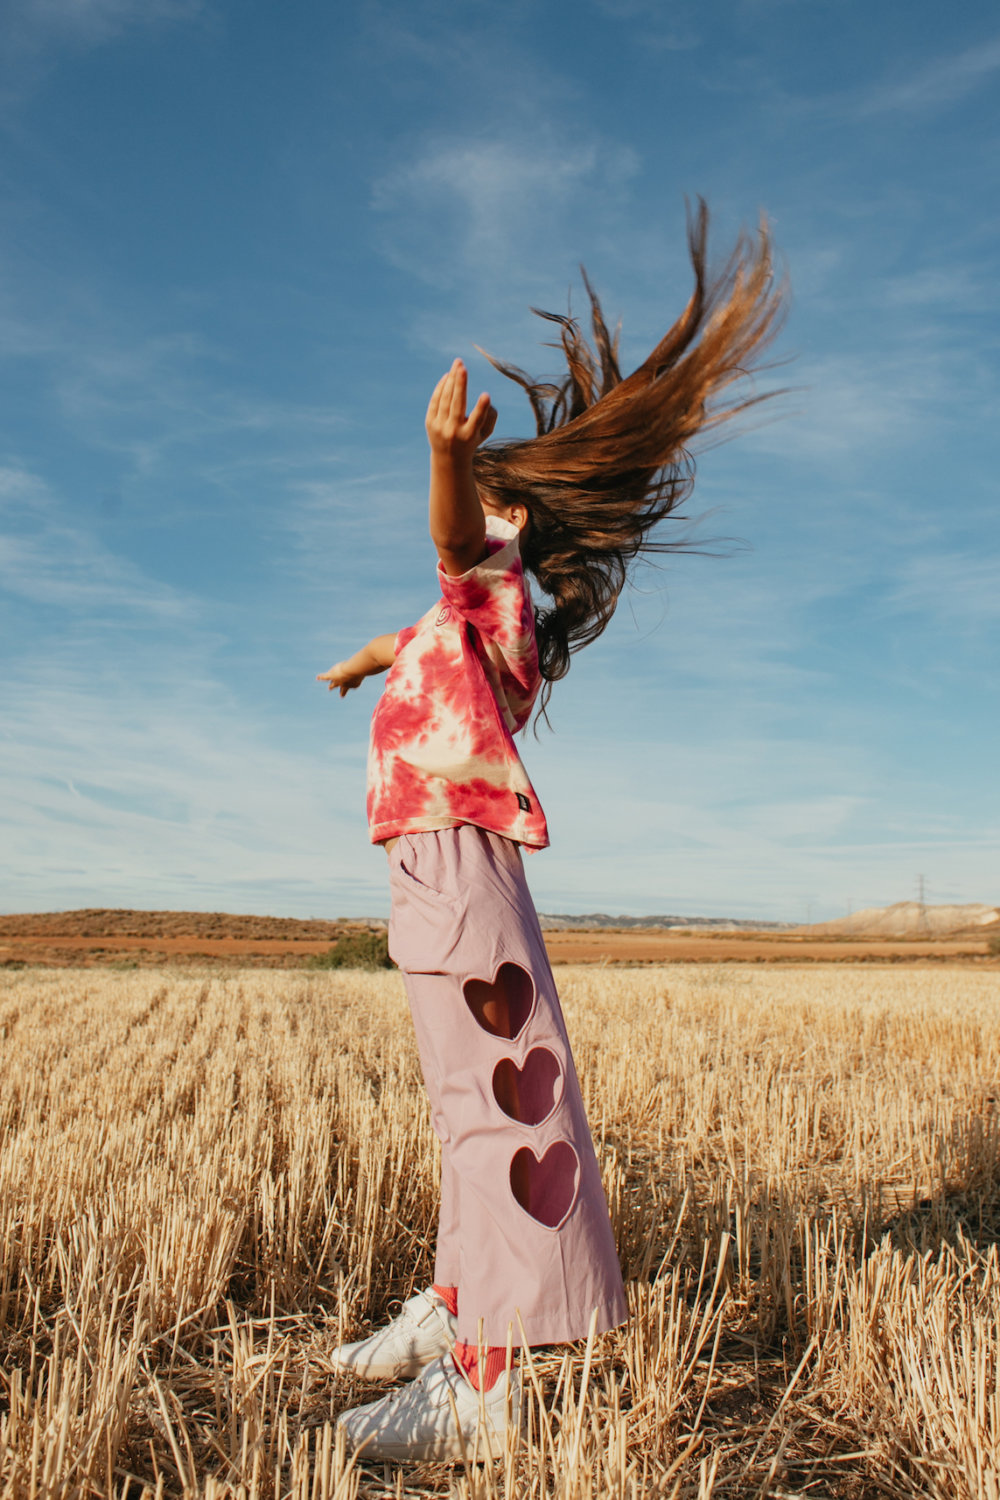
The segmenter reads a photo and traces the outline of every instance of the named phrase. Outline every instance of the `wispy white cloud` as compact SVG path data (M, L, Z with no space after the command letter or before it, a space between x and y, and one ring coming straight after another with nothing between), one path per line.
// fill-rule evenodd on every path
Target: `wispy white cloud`
M219 482L251 465L257 473L276 464L293 472L307 463L322 462L334 435L343 428L344 420L337 412L303 403L233 390L222 372L212 381L197 358L173 357L170 351L158 350L155 346L122 351L94 349L52 373L55 394L67 426L91 446L123 456L136 474L152 475L181 450L213 450L205 475Z
M0 472L0 600L8 598L7 652L2 667L4 710L0 723L0 909L106 904L282 910L289 913L381 910L380 867L373 857L370 877L356 875L366 847L362 803L365 726L362 714L316 717L312 749L301 749L282 715L263 710L245 668L234 676L225 649L240 623L222 605L167 585L108 547L68 514L48 486L28 472L9 467ZM308 692L310 668L300 642L288 659ZM316 687L315 710L326 708Z
M365 862L365 836L357 792L363 780L363 747L343 751L318 740L312 754L266 737L220 682L174 670L163 677L164 663L157 658L156 671L122 680L106 660L81 681L61 665L31 660L8 688L9 703L0 732L0 832L4 849L0 910L99 904L189 908L230 907L295 914L381 911L383 872L376 851Z
M641 23L630 33L632 41L651 51L678 52L692 50L700 45L701 34L695 23L697 14L694 8L686 4L676 3L670 6L668 15L660 0L590 0L593 7L598 13L615 21Z
M838 88L817 88L807 92L782 77L764 74L757 58L746 58L740 87L752 88L765 117L770 117L786 132L796 121L825 120L861 127L864 132L879 128L894 117L914 123L931 118L970 97L989 83L1000 69L1000 35L956 52L941 52L930 61L909 65L902 61L892 71ZM829 175L833 164L828 160L817 166L820 172ZM767 4L795 4L798 0L760 0ZM854 76L860 79L867 70L862 62Z
M305 463L322 462L333 436L344 429L344 417L328 408L240 388L239 371L230 352L178 315L178 325L169 331L127 321L105 293L82 278L50 272L40 279L30 264L0 264L0 346L8 362L21 361L41 373L63 425L88 447L118 455L133 474L152 476L181 450L212 452L205 474L213 483L224 484L244 465L253 464L257 473L278 462L293 472Z
M935 551L908 560L901 569L898 580L887 596L890 610L902 613L915 613L964 627L984 627L1000 621L1000 547L994 543L992 550L984 537L984 550L975 552Z
M682 310L691 286L684 242L684 189L680 186L664 203L636 193L637 183L658 164L663 151L621 130L598 126L580 75L561 54L532 47L529 32L483 14L477 29L442 26L436 10L416 33L412 9L379 5L386 47L406 47L417 65L440 81L442 96L455 96L458 119L476 121L472 129L448 125L399 137L390 168L377 175L372 186L376 246L388 259L440 295L433 301L417 293L409 331L416 346L469 357L473 341L507 358L538 364L537 345L552 336L527 311L533 305L562 312L571 296L574 312L587 304L577 275L581 258L611 298L625 298L625 337L641 344L662 334L664 287L669 288L668 323ZM672 6L668 25L656 0L595 0L596 8L620 26L623 43L682 51L698 44L690 25L698 11ZM612 300L606 311L616 321L620 305ZM617 287L608 277L619 269Z
M94 535L68 519L45 484L29 471L7 467L0 470L0 592L53 609L84 613L91 627L126 613L134 626L142 622L163 625L197 617L200 611L196 600L154 579L101 544Z
M909 73L871 85L857 100L856 113L859 118L866 118L885 113L923 113L960 101L1000 70L1000 37L995 37L960 52L941 56Z
M504 139L486 138L459 144L439 138L426 142L408 161L376 181L372 205L387 220L386 247L393 260L433 285L446 286L459 268L466 275L485 277L511 268L512 251L529 252L572 212L575 204L614 201L638 169L638 156L632 148L594 137L588 140L558 138L550 129L547 140L506 134Z
M929 325L904 333L896 329L879 348L868 342L839 352L828 345L824 354L801 357L789 369L791 392L782 399L782 420L750 432L746 440L766 451L818 460L836 457L861 465L874 449L882 453L905 444L907 435L936 426L944 430L951 419L981 411L985 417L995 399L995 379L989 369L978 365L972 350L957 347L954 337Z
M129 30L206 21L210 18L211 0L15 0L3 9L3 46L0 52L0 109L11 111L23 103L66 50L80 50L108 44Z
M637 18L649 19L662 10L658 0L590 0L591 5L599 13L617 20L631 20Z
M206 8L206 0L22 0L17 7L21 26L35 28L37 33L77 37L90 41L103 41L132 25L148 25L188 21L202 15Z
M751 720L742 734L711 737L684 724L676 708L677 730L655 738L627 737L612 754L607 740L584 735L574 738L570 757L555 739L532 750L529 766L550 820L554 847L525 866L540 910L594 910L595 889L615 893L611 911L758 916L803 921L844 914L848 906L882 905L911 895L918 870L928 871L936 889L954 892L953 900L1000 900L996 866L997 827L936 810L941 789L917 772L890 765L842 725L839 735L828 726L814 736L761 735ZM596 885L594 849L602 850ZM914 804L923 810L919 821L911 815Z
M887 305L891 307L962 312L970 312L994 310L1000 305L1000 291L988 268L959 263L952 266L929 266L880 278L877 285Z

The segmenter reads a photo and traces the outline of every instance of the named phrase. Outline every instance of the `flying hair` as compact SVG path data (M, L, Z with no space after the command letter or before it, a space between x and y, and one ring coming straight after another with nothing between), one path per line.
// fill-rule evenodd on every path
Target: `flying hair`
M534 381L525 372L482 351L498 371L524 388L538 428L534 439L486 443L476 451L473 473L482 494L502 507L524 504L531 520L522 540L523 563L552 604L536 610L536 630L543 687L538 709L544 718L553 683L568 674L572 654L599 637L611 621L632 564L643 556L689 549L684 537L654 533L659 524L677 511L694 489L695 467L690 444L776 392L731 391L760 366L759 357L779 330L787 302L787 281L775 277L770 231L764 218L755 235L742 231L726 264L713 275L707 267L708 209L702 199L688 218L688 242L695 287L684 311L645 361L624 379L619 366L619 330L610 335L597 296L581 267L590 306L593 349L573 317L531 309L557 326L568 374L560 381Z

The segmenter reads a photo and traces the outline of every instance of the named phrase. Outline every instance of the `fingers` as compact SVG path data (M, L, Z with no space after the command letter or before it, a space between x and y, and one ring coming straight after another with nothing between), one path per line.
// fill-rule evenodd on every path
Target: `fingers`
M440 378L435 387L429 402L427 417L428 421L439 416L443 402L445 389L451 378L451 370Z
M363 680L363 675L345 675L344 664L338 663L322 674L316 674L316 680L327 683L328 691L339 690L340 697L345 697L349 691L357 689Z
M479 442L483 441L492 431L497 419L497 413L491 404L489 394L484 392L480 396L471 414L467 425L470 435L475 434Z
M337 687L341 685L343 678L342 666L339 662L322 674L316 674L316 680L322 682L326 682L329 691L333 691ZM341 688L341 695L343 696L343 688Z
M427 422L446 422L456 417L456 381L461 371L463 384L460 394L460 407L457 415L460 423L465 417L465 367L460 360L453 360L450 371L444 373L430 396L430 401L427 407Z
M462 360L456 358L448 372L439 380L432 393L427 412L426 425L432 446L441 445L443 449L456 445L462 449L477 446L492 432L497 420L497 413L492 407L488 393L481 394L471 412L466 416L468 393L468 372Z
M450 383L450 416L452 421L457 424L465 423L468 378L466 369L461 360L456 359L448 376Z

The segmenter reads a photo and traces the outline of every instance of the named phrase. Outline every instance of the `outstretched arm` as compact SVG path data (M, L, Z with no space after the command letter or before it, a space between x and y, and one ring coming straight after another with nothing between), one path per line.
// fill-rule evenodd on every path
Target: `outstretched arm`
M466 416L467 370L458 358L433 391L425 423L431 450L429 506L430 533L445 572L455 577L479 563L485 554L485 518L473 476L472 458L477 447L490 435L498 418L487 393L481 394L470 414Z
M373 639L347 660L335 664L327 672L317 675L317 681L327 681L330 692L338 687L343 698L349 690L357 688L366 677L380 673L391 666L395 658L395 635L384 635Z

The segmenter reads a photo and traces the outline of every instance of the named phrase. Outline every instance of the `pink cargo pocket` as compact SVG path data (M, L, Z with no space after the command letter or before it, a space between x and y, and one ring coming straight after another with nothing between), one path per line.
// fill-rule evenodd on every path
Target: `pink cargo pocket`
M420 861L408 835L403 835L388 855L390 886L392 902L388 934L389 955L401 970L412 973L447 973L462 935L463 915L458 902L446 895L426 879L428 860Z

